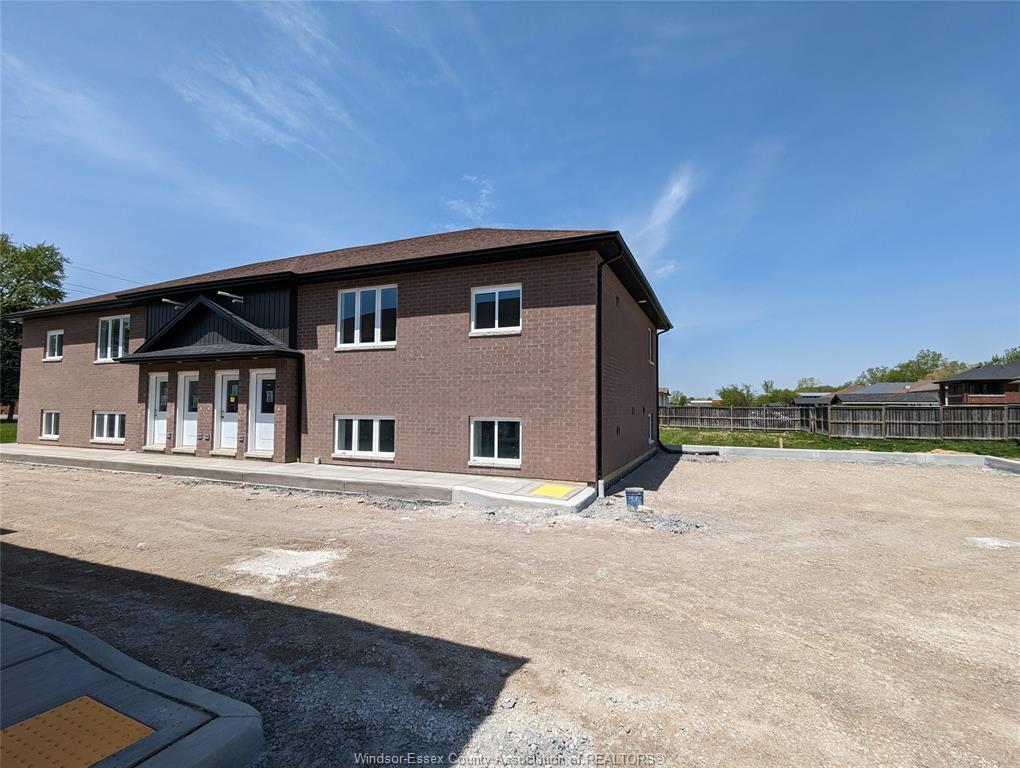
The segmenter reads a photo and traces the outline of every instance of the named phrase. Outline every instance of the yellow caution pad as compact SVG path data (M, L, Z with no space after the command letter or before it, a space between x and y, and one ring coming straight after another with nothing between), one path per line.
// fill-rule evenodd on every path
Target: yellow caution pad
M536 496L554 498L561 498L577 489L571 486L556 484L543 484L529 493L530 496Z
M89 697L84 696L17 723L0 731L0 764L5 768L85 768L127 747L152 733L153 729L108 707Z

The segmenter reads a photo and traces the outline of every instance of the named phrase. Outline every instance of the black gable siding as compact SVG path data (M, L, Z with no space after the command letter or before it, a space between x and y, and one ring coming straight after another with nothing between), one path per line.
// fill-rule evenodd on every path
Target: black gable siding
M292 341L291 336L292 310L292 289L288 286L279 287L254 291L238 290L234 292L244 297L243 303L235 303L228 297L220 296L213 292L204 293L205 297L219 304L231 312L267 331L284 343L290 345ZM147 305L147 327L150 336L172 319L180 307L157 301ZM221 330L210 317L210 326L206 329L210 334L212 339ZM186 303L198 294L185 295L173 295L174 300ZM204 338L204 333L199 333L199 338Z

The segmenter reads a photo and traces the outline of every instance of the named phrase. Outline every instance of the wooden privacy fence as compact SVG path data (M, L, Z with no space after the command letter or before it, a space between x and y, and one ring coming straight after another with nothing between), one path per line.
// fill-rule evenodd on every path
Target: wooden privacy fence
M838 405L832 406L731 408L699 406L664 406L659 409L659 426L704 429L782 431L801 431L824 434L836 437L929 439L966 439L987 440L1020 439L1020 405L976 406L863 406Z

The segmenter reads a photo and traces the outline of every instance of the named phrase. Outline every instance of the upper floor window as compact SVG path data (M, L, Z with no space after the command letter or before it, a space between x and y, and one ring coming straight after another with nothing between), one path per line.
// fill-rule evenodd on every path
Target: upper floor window
M62 360L64 330L51 330L47 332L44 360Z
M492 335L516 333L521 332L522 318L522 285L518 283L509 285L472 288L471 322L470 335Z
M338 301L337 338L336 343L337 349L361 347L392 347L396 345L397 286L381 286L339 292Z
M977 382L967 382L967 393L973 395L1002 395L1004 391L1004 384L1001 382Z
M99 333L97 347L97 361L111 361L127 354L130 331L130 315L101 318L99 322Z

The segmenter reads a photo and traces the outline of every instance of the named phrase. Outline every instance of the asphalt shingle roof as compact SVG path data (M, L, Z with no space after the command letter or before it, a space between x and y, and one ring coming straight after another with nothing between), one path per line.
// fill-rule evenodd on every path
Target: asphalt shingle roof
M940 382L992 381L1011 381L1020 379L1020 360L1000 365L990 364L979 366L959 374L940 380Z

